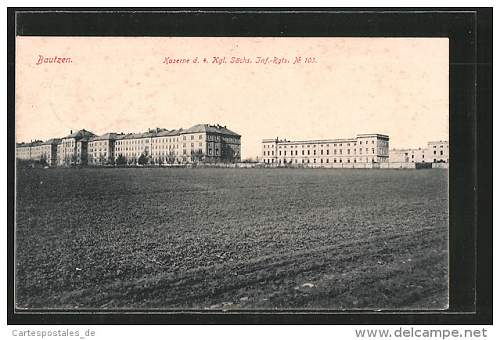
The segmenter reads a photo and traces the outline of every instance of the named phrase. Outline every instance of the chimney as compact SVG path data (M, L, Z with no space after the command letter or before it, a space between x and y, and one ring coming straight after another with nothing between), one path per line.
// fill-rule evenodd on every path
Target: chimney
M70 130L70 134L72 134L72 130Z

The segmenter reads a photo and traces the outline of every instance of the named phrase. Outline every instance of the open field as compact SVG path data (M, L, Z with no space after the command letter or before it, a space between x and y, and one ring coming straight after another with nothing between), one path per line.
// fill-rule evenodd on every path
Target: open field
M307 308L354 309L447 308L448 263L447 250L448 217L447 170L342 170L298 169L125 169L39 169L19 170L17 179L16 274L16 301L18 308L105 308L243 309L302 309Z

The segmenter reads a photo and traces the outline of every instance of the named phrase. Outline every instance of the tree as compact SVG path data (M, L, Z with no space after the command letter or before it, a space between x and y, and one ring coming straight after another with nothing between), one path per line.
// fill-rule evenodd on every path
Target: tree
M225 162L229 162L231 163L235 161L236 159L236 155L235 151L231 148L232 147L223 141L221 144L221 159Z
M148 162L148 157L144 154L146 153L142 153L139 158L138 160L138 164L141 165L146 165Z
M48 165L47 161L47 157L46 154L42 154L40 158L40 163L43 167L44 166Z
M195 151L191 150L191 161L196 163L201 162L204 160L204 154L202 150L200 149L199 149Z
M70 165L75 165L77 164L78 158L76 154L72 154L74 155L71 155L70 160Z
M88 162L88 157L87 153L82 153L81 158L81 164L82 164L86 165Z
M176 159L175 153L172 149L168 154L166 158L166 162L169 164L174 164Z
M256 163L258 162L258 158L255 159L251 157L244 159L240 162L245 163Z
M116 159L116 165L120 165L119 166L123 165L127 165L127 161L126 157L121 154L120 153Z
M106 160L106 158L102 153L100 154L99 155L99 165L104 165Z

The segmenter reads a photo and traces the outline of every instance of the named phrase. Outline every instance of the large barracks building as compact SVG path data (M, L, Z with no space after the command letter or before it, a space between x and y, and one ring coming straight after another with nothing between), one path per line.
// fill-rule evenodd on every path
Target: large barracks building
M292 165L314 167L367 167L374 163L387 163L389 158L389 136L381 134L358 134L355 138L319 140L291 141L284 139L264 139L262 142L262 158L264 163L272 165Z
M99 137L88 130L71 131L69 135L60 139L51 139L45 142L37 141L16 144L16 158L30 160L45 160L49 165L56 166L80 165L133 164L140 164L141 160L147 164L183 164L201 161L206 162L239 162L241 158L241 150L240 135L221 125L198 124L188 129L169 130L157 128L143 133L107 133Z

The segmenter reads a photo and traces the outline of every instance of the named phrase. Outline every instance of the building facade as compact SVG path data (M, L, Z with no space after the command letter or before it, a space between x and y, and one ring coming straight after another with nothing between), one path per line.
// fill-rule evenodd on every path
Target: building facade
M239 162L241 159L241 136L221 125L198 124L188 129L169 130L157 128L144 133L123 135L115 141L115 161L120 157L126 158L127 163L136 163L141 156L146 157L149 163L154 164L180 164L200 162Z
M86 165L88 161L88 145L89 139L96 136L95 134L89 131L83 129L76 132L70 131L70 135L63 138L57 148L57 164L61 166L78 165Z
M24 143L16 143L16 157L17 159L26 160L30 160L31 158L31 151L32 143L26 143L22 142Z
M20 159L38 161L45 163L52 166L56 165L57 161L57 148L61 141L60 139L54 138L56 139L51 139L44 142L38 140L33 142L27 143L20 143L16 145L16 157Z
M33 159L42 160L48 164L52 166L56 165L57 161L57 146L61 143L61 139L53 138L55 139L50 139L37 145L32 148L32 155Z
M426 149L419 148L417 149L393 149L389 151L389 161L392 163L417 163L426 161L425 154Z
M123 134L119 135L115 133L107 133L101 136L96 136L89 139L87 148L88 156L88 164L93 165L105 165L114 164L115 156L115 144L117 139L124 135Z
M284 166L288 165L295 166L324 167L350 166L354 167L359 164L387 163L389 156L389 136L380 134L358 134L355 138L319 140L293 141L274 139L264 139L262 142L262 159L265 164Z
M389 152L389 161L392 163L449 163L449 145L448 141L431 141L427 143L427 148L405 149L391 149Z
M449 146L448 141L433 141L429 142L428 141L426 159L427 157L428 162L439 163L449 163Z
M170 130L157 128L143 133L108 133L98 136L88 130L71 131L69 135L61 139L52 139L46 142L40 141L16 144L16 158L23 159L40 160L41 155L45 154L51 161L51 165L67 166L72 165L155 164L182 164L200 162L241 162L241 136L224 126L219 125L199 124L187 129Z

